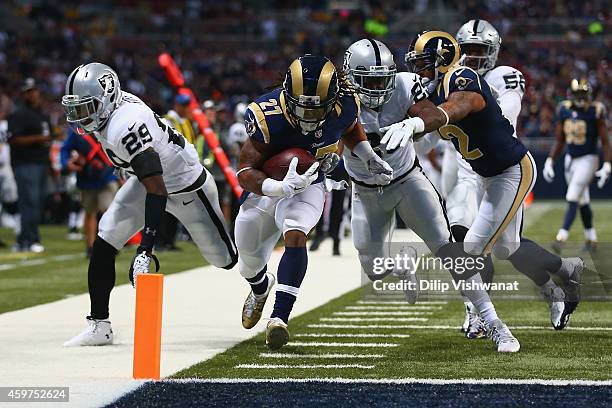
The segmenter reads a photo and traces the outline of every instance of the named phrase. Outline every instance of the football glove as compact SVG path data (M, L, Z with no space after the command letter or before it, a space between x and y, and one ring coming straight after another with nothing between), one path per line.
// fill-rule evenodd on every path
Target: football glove
M367 163L368 171L372 174L374 183L378 185L388 185L392 181L393 175L393 170L388 163L379 157L374 155Z
M545 162L545 164L542 173L544 178L546 182L551 183L553 182L555 175L554 168L553 170L554 163L552 158L548 157Z
M309 169L305 173L301 175L297 173L298 158L294 157L291 161L286 175L282 181L275 180L270 178L265 179L262 185L262 191L264 195L269 196L291 197L302 192L318 178L318 174L317 170L319 166L319 162L313 163Z
M325 184L325 188L327 192L330 192L334 190L345 190L348 186L348 182L344 180L338 181L329 178L325 178L324 182Z
M415 133L420 133L424 131L424 123L422 119L417 117L406 119L402 121L379 129L384 135L380 143L385 146L386 151L391 151L399 147L405 147L413 137Z
M605 162L599 170L595 172L595 176L598 178L597 185L599 189L603 188L610 176L611 171L612 167L610 162Z
M156 256L152 254L148 254L145 250L136 254L133 258L131 262L129 273L129 279L135 289L136 283L135 275L149 273L149 268L151 260L153 260L156 268L156 272L158 272L160 268L159 262Z
M320 171L324 173L324 174L328 174L333 171L336 167L340 160L340 156L338 154L334 153L328 153L323 156L322 160L320 160L320 168L319 166Z

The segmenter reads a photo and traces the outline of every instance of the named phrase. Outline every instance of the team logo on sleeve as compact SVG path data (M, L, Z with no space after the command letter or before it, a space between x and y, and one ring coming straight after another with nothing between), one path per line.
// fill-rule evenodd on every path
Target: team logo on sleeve
M459 90L463 90L467 88L467 86L474 80L469 78L463 77L459 76L461 77L457 77L455 81L455 85Z
M256 126L253 119L249 118L247 118L245 122L246 131L249 136L252 136L256 131Z

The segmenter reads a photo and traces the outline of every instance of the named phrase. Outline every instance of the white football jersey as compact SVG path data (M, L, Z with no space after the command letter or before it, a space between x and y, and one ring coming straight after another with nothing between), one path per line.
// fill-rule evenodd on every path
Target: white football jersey
M502 109L502 113L506 116L516 130L517 121L521 108L521 103L525 90L525 80L523 74L518 70L508 66L498 66L487 72L484 77L488 84L496 89L498 94L498 103Z
M398 148L389 153L380 149L379 144L382 135L379 131L380 128L402 121L408 117L408 111L413 104L428 97L421 83L420 77L412 73L401 72L396 75L396 87L389 101L376 110L371 109L361 105L359 120L363 127L373 148L394 170L394 178L403 175L413 166L416 154L411 140L405 148ZM347 148L343 152L346 170L352 178L365 183L374 184L372 176L364 163Z
M203 169L194 146L190 143L166 121L153 112L144 102L134 95L122 91L122 97L119 105L111 115L106 125L101 130L94 133L112 163L117 167L133 173L131 163L134 157L148 148L153 148L159 155L163 172L163 177L168 193L178 192L193 184L201 174Z

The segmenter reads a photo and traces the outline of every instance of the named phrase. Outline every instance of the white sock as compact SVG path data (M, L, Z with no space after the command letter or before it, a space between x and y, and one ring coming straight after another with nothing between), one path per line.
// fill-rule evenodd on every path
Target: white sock
M561 228L558 232L556 236L556 240L559 241L564 242L568 240L569 234L568 230Z
M479 308L479 312L481 317L485 322L488 325L499 318L498 317L495 308L492 302L488 301L489 302L484 302L480 304Z
M488 324L497 319L498 319L494 305L491 301L488 293L484 290L464 290L463 295L470 300L476 310L484 321ZM482 284L482 276L478 273L464 281Z
M591 229L585 229L584 232L585 240L589 241L593 241L596 242L597 240L597 236L596 232L594 228L589 228Z

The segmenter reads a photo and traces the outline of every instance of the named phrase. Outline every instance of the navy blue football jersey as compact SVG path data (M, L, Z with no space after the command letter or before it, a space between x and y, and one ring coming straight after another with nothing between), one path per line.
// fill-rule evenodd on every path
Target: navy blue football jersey
M322 158L327 153L334 152L338 149L340 139L346 130L356 122L359 114L359 101L356 96L351 95L341 97L325 121L323 127L319 130L305 135L297 128L292 125L286 112L284 96L280 87L260 97L250 104L245 115L245 122L247 133L251 139L271 145L275 153L291 148L301 148L307 150L318 159Z
M484 177L491 177L499 174L508 168L518 163L527 152L527 148L515 137L515 130L507 118L503 116L502 112L487 82L473 70L464 66L459 66L448 71L440 81L436 90L429 98L434 104L439 105L447 101L450 94L457 91L470 91L480 93L486 102L486 107L477 112L468 115L458 122L441 127L438 131L442 138L452 141L455 147L476 173Z
M567 152L573 158L598 153L598 140L597 121L605 117L605 106L599 102L594 102L583 108L578 108L572 105L571 101L565 100L558 105L556 115L556 120L561 124L563 133L567 146Z

